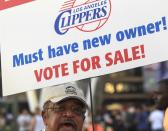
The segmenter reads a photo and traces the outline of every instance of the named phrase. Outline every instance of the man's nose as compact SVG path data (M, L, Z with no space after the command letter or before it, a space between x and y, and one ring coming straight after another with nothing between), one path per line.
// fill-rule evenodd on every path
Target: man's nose
M70 110L65 110L63 115L69 117L73 117L74 115L74 113Z

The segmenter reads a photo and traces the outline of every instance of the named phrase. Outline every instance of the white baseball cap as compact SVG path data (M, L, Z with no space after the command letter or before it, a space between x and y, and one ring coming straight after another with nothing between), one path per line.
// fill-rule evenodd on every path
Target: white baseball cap
M86 104L86 99L82 90L82 89L79 88L77 84L73 83L68 83L64 84L55 86L47 87L46 86L43 90L42 101L42 107L45 103L45 102L49 101L49 100L54 103L57 103L70 98L76 99L83 103L87 108L88 106L87 102Z

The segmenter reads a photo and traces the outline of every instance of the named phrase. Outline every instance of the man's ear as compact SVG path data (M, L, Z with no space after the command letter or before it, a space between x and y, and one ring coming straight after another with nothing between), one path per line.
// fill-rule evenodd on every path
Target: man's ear
M45 125L46 127L48 122L47 123L48 119L47 121L47 112L43 111L42 110L42 115L41 113L43 120L43 121Z

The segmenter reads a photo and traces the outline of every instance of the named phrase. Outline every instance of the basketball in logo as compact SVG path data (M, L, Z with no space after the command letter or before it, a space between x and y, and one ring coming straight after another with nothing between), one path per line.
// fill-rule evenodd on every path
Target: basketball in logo
M107 17L97 20L90 22L77 26L76 25L77 29L78 29L84 32L91 32L97 30L103 26L107 21L110 15L111 11L111 1L109 0L102 0L104 1L100 0L75 0L73 6L74 7L84 5L86 6L87 4L89 7L89 3L91 6L92 4L95 5L100 1L100 4L104 2L104 3L107 7ZM97 5L98 7L98 4Z

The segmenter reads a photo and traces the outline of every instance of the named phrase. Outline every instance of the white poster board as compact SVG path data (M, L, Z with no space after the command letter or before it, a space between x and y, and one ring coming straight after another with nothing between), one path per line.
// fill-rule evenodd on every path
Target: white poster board
M127 69L141 66L166 60L168 59L167 51L168 49L167 43L168 39L168 7L167 9L168 1L166 0L123 0L62 0L58 1L54 0L41 0L31 1L29 0L28 2L17 6L9 6L12 8L0 8L0 31L1 53L2 69L3 91L4 96L26 91L77 80L111 73Z

